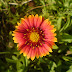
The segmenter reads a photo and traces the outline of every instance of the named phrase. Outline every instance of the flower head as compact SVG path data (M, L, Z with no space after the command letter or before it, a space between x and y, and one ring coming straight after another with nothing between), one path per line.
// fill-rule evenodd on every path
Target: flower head
M25 18L21 18L21 23L16 23L19 25L16 26L16 30L12 32L14 33L12 35L14 36L13 39L15 43L18 43L17 47L18 45L18 51L19 49L21 54L22 52L24 56L27 56L28 60L30 57L32 61L33 59L34 61L35 57L37 58L45 56L48 54L50 53L48 52L52 52L52 46L56 44L54 42L58 41L57 40L56 36L55 38L56 34L57 33L53 33L57 30L53 27L55 26L50 24L52 23L47 19L45 21L44 18L42 16L38 16L38 14L34 15L36 16L33 15L29 15L27 18L25 15Z

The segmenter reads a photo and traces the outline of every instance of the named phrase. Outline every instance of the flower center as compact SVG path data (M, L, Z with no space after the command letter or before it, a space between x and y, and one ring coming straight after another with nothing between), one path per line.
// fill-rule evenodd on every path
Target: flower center
M30 36L30 40L33 42L38 42L39 38L39 34L36 32L31 32Z

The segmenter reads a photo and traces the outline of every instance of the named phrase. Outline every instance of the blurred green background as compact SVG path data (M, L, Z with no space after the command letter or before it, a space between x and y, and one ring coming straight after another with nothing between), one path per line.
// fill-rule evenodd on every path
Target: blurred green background
M72 0L0 0L0 72L72 72ZM32 62L29 58L29 60L21 54L20 55L18 50L17 52L17 45L13 42L12 37L12 31L15 30L15 26L18 25L15 23L20 22L20 19L24 17L26 15L28 16L30 14L35 14L33 15L37 14L42 15L46 19L48 18L55 27L57 29L56 34L57 32L57 37L58 41L54 47L53 45L53 52L46 56L42 58L36 59L33 61Z

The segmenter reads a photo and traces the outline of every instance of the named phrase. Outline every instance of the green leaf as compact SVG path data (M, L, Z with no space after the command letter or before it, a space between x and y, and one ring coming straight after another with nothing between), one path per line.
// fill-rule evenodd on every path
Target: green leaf
M68 71L65 72L72 72L72 65L71 65Z
M22 65L20 61L17 61L17 66L16 64L17 70L17 72L22 72L22 71L21 67Z
M53 64L51 68L50 72L55 72L54 68L57 67L55 62L53 62Z
M69 50L72 51L72 46L69 46Z
M60 30L61 26L62 17L60 17L57 22L57 29Z
M18 61L14 60L11 59L7 58L6 58L6 61L10 63L16 63Z
M18 60L18 58L17 57L13 55L12 58L14 60Z
M56 68L56 72L61 72L62 67L61 64L62 66L62 61L60 60L58 60L57 67Z
M61 57L66 61L70 61L71 60L72 62L72 57L66 56Z
M65 0L64 5L66 7L70 6L69 5L70 0Z
M0 52L0 54L9 54L11 52Z
M65 25L61 28L60 32L67 29L70 25L71 26L70 22L70 18L71 17L67 16L67 20L66 24L63 24Z
M56 45L52 47L54 48L52 49L58 49L58 46Z
M43 9L42 10L42 11L44 15L45 16L47 12L46 7L44 1L41 0L42 5L44 5Z
M61 41L66 42L67 42L71 43L72 41L72 35L70 35L66 33L62 33L61 38L62 36Z

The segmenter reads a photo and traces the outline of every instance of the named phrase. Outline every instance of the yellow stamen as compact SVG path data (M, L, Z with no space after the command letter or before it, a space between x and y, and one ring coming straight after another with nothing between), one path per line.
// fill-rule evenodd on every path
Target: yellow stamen
M29 45L29 43L26 44Z
M32 45L33 44L29 45L32 46Z
M39 38L39 34L36 32L31 32L30 36L30 40L33 42L38 42Z
M45 40L44 37L43 40Z
M41 30L41 32L42 32L42 31Z
M29 29L25 29L28 31L29 31Z
M37 48L37 45L36 46Z
M38 47L39 49L39 44Z
M25 45L27 42L26 40Z
M34 45L33 48L34 50Z
M42 46L42 43L39 44Z
M43 36L45 35L43 34L42 34Z
M34 30L34 27L33 28Z
M26 35L25 33L24 35Z

